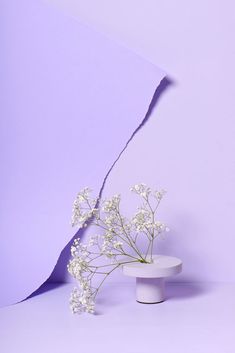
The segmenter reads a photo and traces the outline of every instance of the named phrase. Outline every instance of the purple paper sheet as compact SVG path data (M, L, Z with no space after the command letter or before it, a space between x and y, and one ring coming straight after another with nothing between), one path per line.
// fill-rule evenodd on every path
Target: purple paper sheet
M1 17L2 27L0 64L2 77L0 85L1 107L1 174L0 271L1 281L0 304L5 305L17 302L25 298L44 282L50 274L62 249L73 236L75 231L70 227L70 219L72 203L77 191L87 185L92 186L95 194L99 193L104 177L134 131L144 118L154 93L164 75L163 71L125 48L114 43L80 23L60 13L39 1L22 0L3 1Z

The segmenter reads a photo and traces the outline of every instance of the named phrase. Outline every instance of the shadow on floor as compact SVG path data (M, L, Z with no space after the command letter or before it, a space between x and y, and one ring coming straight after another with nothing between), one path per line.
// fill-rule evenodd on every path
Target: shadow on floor
M166 300L183 300L187 299L204 295L211 291L209 284L201 282L167 282L166 285Z

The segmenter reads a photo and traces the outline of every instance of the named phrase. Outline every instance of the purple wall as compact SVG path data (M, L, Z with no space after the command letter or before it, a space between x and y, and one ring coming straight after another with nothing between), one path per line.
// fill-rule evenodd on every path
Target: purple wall
M20 1L3 1L2 11L1 64L3 75L0 88L1 106L1 185L0 266L1 288L0 294L1 304L9 304L23 299L40 286L50 275L63 248L76 232L70 225L72 204L78 190L90 184L97 195L102 187L105 176L136 129L144 119L154 93L164 75L163 71L125 48L116 44L77 21L52 8L40 1Z
M1 302L8 303L24 298L49 277L61 251L74 234L69 224L71 205L75 194L82 186L89 185L98 193L111 166L145 116L152 97L163 75L151 62L166 70L171 84L165 95L160 95L151 117L130 142L107 178L103 194L110 195L119 192L123 194L123 208L128 213L133 211L134 205L127 190L134 182L144 182L167 189L168 193L159 215L172 229L166 241L159 241L156 251L181 257L184 262L184 271L178 280L235 281L235 272L231 262L235 243L233 235L234 221L234 106L233 102L234 54L234 3L228 0L223 6L219 1L207 0L188 5L186 0L175 3L167 0L162 3L150 1L138 7L132 0L111 3L105 0L96 4L91 1L11 1L2 2L1 69L1 166L1 216L0 273L2 280ZM63 280L62 267L57 266L53 280ZM106 38L81 23L85 22L105 34ZM146 61L124 47L130 48L144 57ZM125 280L117 274L115 280ZM125 44L120 46L115 41Z
M133 183L141 181L164 188L169 191L162 208L162 216L171 228L167 241L159 242L159 252L173 254L182 258L184 262L184 270L179 280L235 281L235 270L231 262L234 256L235 240L234 236L235 182L235 130L234 115L235 43L234 39L235 27L235 8L234 1L200 0L191 3L186 0L172 1L168 0L160 1L150 0L142 3L131 0L122 0L114 2L103 0L96 4L92 0L82 1L73 0L67 1L47 0L74 17L78 16L95 28L137 52L147 59L165 69L173 84L162 97L150 120L130 144L111 173L107 181L104 194L122 193L124 201L129 204L130 196L126 191Z

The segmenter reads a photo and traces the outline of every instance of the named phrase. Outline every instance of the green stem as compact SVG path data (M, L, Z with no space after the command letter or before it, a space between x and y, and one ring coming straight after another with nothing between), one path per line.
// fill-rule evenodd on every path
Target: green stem
M119 263L110 271L107 273L106 274L104 278L96 289L94 293L95 293L94 296L94 300L100 288L106 279L113 271L119 267L124 264L136 262L139 262L139 260L134 260L136 261L127 261Z
M154 240L152 238L151 243L151 245L150 250L151 248L150 253L150 258L152 263L153 259L153 244Z
M131 246L140 257L143 261L144 260L140 252L132 238L130 237L129 236L125 229L122 219L120 212L119 205L118 203L118 208L117 210L119 218L121 224L121 228L122 228L125 234L131 245Z

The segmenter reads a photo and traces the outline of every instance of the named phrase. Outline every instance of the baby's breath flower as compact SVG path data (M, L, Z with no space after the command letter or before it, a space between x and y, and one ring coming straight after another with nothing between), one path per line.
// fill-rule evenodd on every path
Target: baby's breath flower
M143 231L150 223L151 225L152 219L151 214L147 210L141 209L134 215L134 216L132 219L132 223L135 229L139 232L139 231Z
M147 199L150 193L151 193L151 189L145 184L143 183L139 183L141 184L137 184L133 186L132 186L130 190L133 192L134 192L139 195L146 199L146 197Z
M159 191L155 191L154 195L157 200L160 201L166 193L166 191L165 190L161 190Z
M80 291L76 288L72 291L70 298L70 307L73 313L80 313L85 312L90 313L94 313L94 307L95 305L94 300L91 289L87 286L86 288Z
M68 264L67 269L68 267L68 272L76 279L79 281L81 280L83 273L87 271L88 269L88 265L86 261L79 257L74 257L76 258L71 259Z
M80 227L86 227L87 225L87 221L92 217L97 215L97 209L95 206L97 202L97 199L93 199L91 201L89 198L91 191L92 190L87 187L86 187L79 192L73 204L72 215L72 217L71 222L72 226L78 225Z
M89 247L93 246L98 244L99 239L99 235L95 235L95 236L90 237L88 244Z
M114 195L111 199L105 200L103 206L103 211L106 212L110 212L115 211L113 212L117 211L120 201L120 195Z
M170 229L155 217L156 211L161 200L165 193L163 190L153 192L144 182L133 186L130 190L142 197L142 203L132 218L127 219L120 213L120 195L116 195L104 201L90 197L90 188L85 188L78 193L73 205L72 224L81 227L87 227L93 225L100 228L102 234L90 236L85 245L79 238L75 239L71 247L71 258L67 266L69 273L75 278L79 286L72 291L70 299L70 306L73 313L80 313L84 312L93 313L95 309L95 299L100 287L107 276L127 260L120 260L129 258L129 262L145 262L152 261L152 255L153 243L156 237L161 236ZM141 233L148 243L146 255L140 255L144 252L137 247L138 238ZM98 287L93 287L93 276L105 276ZM110 260L105 266L101 259Z
M114 241L113 244L114 249L121 249L123 245L123 243L119 241Z

